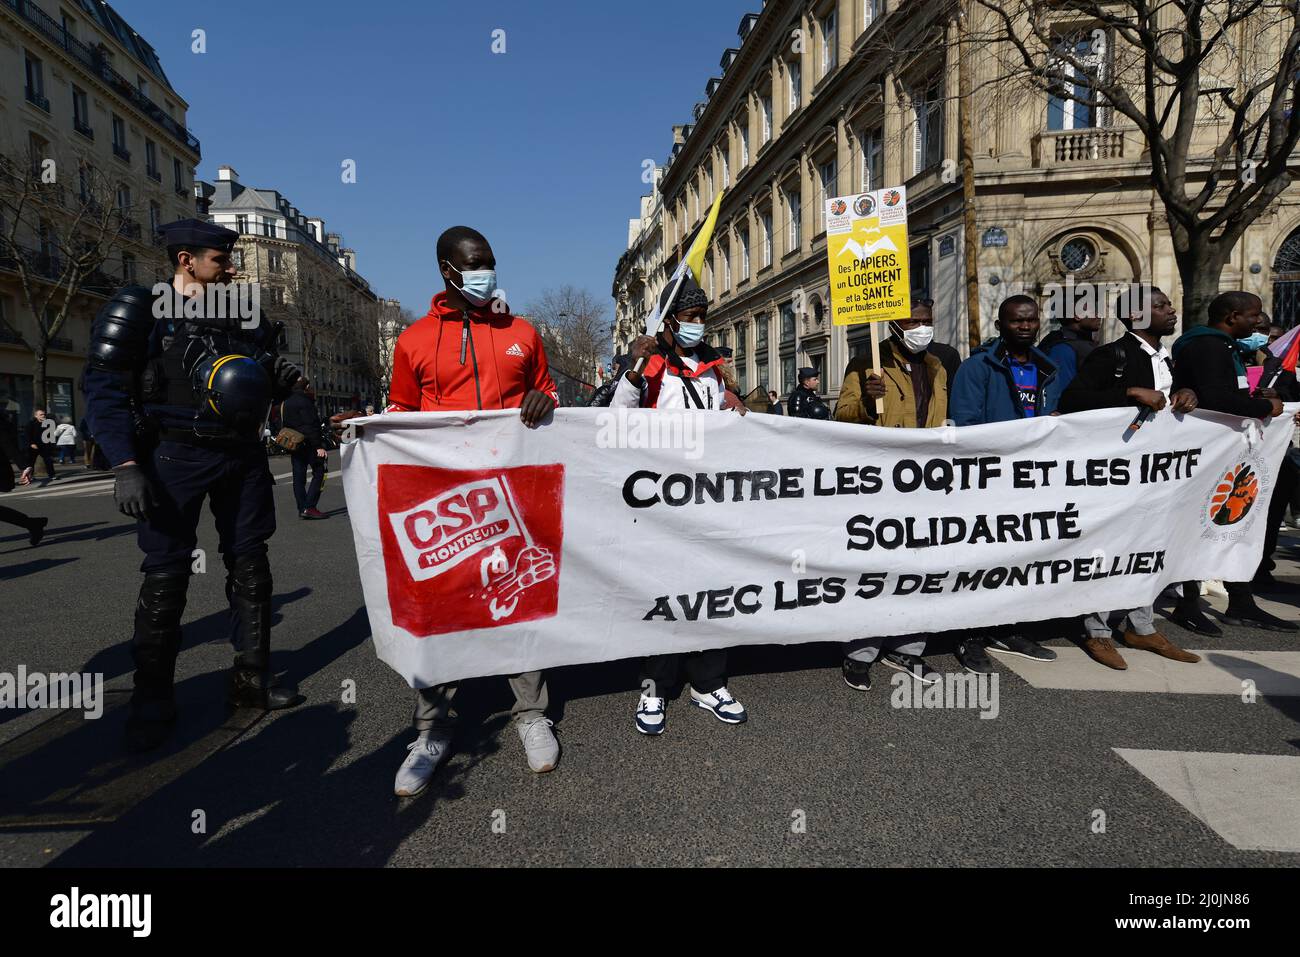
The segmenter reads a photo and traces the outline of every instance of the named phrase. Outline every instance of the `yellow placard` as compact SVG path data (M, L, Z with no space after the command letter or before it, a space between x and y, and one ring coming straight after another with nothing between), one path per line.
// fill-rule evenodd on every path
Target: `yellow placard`
M910 315L910 283L906 196L905 187L900 186L826 200L827 244L833 324L844 325L904 318Z

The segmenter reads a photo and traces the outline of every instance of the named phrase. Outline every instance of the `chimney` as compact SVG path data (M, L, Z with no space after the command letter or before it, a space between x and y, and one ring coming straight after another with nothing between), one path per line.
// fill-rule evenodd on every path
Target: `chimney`
M683 125L672 125L673 145L685 144L687 126Z
M323 243L325 235L324 228L324 222L322 218L313 217L306 220L310 228L309 230L317 241Z
M239 183L237 171L233 167L226 165L218 167L218 181L235 183Z

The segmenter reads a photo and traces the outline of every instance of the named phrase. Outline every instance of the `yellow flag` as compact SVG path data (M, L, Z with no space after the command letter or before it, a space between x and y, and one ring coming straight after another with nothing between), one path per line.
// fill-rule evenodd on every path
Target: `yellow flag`
M725 193L725 189L718 192L708 215L686 256L686 261L697 284L703 285L702 269L706 251L715 228L721 202Z

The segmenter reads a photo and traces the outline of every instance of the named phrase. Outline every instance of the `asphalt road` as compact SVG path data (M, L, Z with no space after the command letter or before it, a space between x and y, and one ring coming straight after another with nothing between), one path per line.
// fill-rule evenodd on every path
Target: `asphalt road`
M838 646L754 647L733 651L731 688L750 710L750 722L733 728L690 706L684 698L669 703L667 734L649 740L633 730L637 670L633 661L562 669L551 674L552 716L565 751L558 770L542 777L528 771L517 735L507 722L510 699L504 680L469 681L460 693L465 718L456 753L423 796L405 802L392 796L393 775L410 739L411 691L375 657L361 596L341 484L330 476L321 506L329 521L296 519L288 478L276 488L280 530L271 546L278 620L274 633L276 667L300 684L306 703L269 717L180 775L158 771L117 820L84 827L0 825L0 865L908 865L1288 866L1300 861L1294 786L1290 804L1245 808L1235 786L1284 800L1300 763L1300 691L1286 673L1281 693L1243 703L1240 693L1189 693L1176 673L1160 690L1061 690L1038 686L1001 663L999 716L983 720L976 710L891 708L890 672L880 667L870 693L849 690L840 679ZM139 558L132 524L115 511L103 480L61 480L43 488L4 497L2 504L51 517L46 545L28 549L24 537L0 525L0 670L104 672L110 689L130 689L130 659L125 646L137 587ZM211 550L208 574L194 576L178 666L182 729L191 739L217 727L223 720L221 671L230 664L216 535L207 516L199 543ZM1287 652L1269 660L1284 671L1300 658L1300 638L1227 628L1224 638L1203 641L1167 624L1165 631L1187 648L1214 649L1233 662L1242 652ZM1188 758L1174 757L1191 795L1176 800L1177 789L1115 749L1158 755L1208 754L1221 770L1193 778ZM96 784L53 745L23 768L38 792L46 774L75 789ZM0 762L25 734L39 734L51 711L0 711ZM118 748L119 720L86 721L75 733L98 754ZM1300 569L1288 558L1281 574L1300 582ZM938 669L956 670L950 655L935 655ZM1298 621L1297 598L1281 609ZM285 458L273 463L277 473L289 470Z

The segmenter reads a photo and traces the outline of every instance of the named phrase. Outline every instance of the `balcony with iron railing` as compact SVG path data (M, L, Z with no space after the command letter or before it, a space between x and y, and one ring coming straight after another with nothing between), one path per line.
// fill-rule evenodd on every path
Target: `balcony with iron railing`
M91 140L95 139L93 129L89 124L78 119L74 119L73 127L75 132Z
M124 217L119 224L117 229L118 235L130 239L138 240L141 236L142 230L140 223Z
M1042 131L1035 136L1033 142L1033 163L1035 167L1116 160L1125 158L1123 130L1097 128L1063 131Z
M200 154L200 143L184 126L169 115L111 66L100 48L92 48L74 37L44 11L30 0L0 0L0 5L12 11L32 28L69 54L77 62L195 154ZM49 111L47 102L42 108Z
M131 158L131 152L126 146L114 141L112 147L112 151L115 156L125 162L129 163Z

